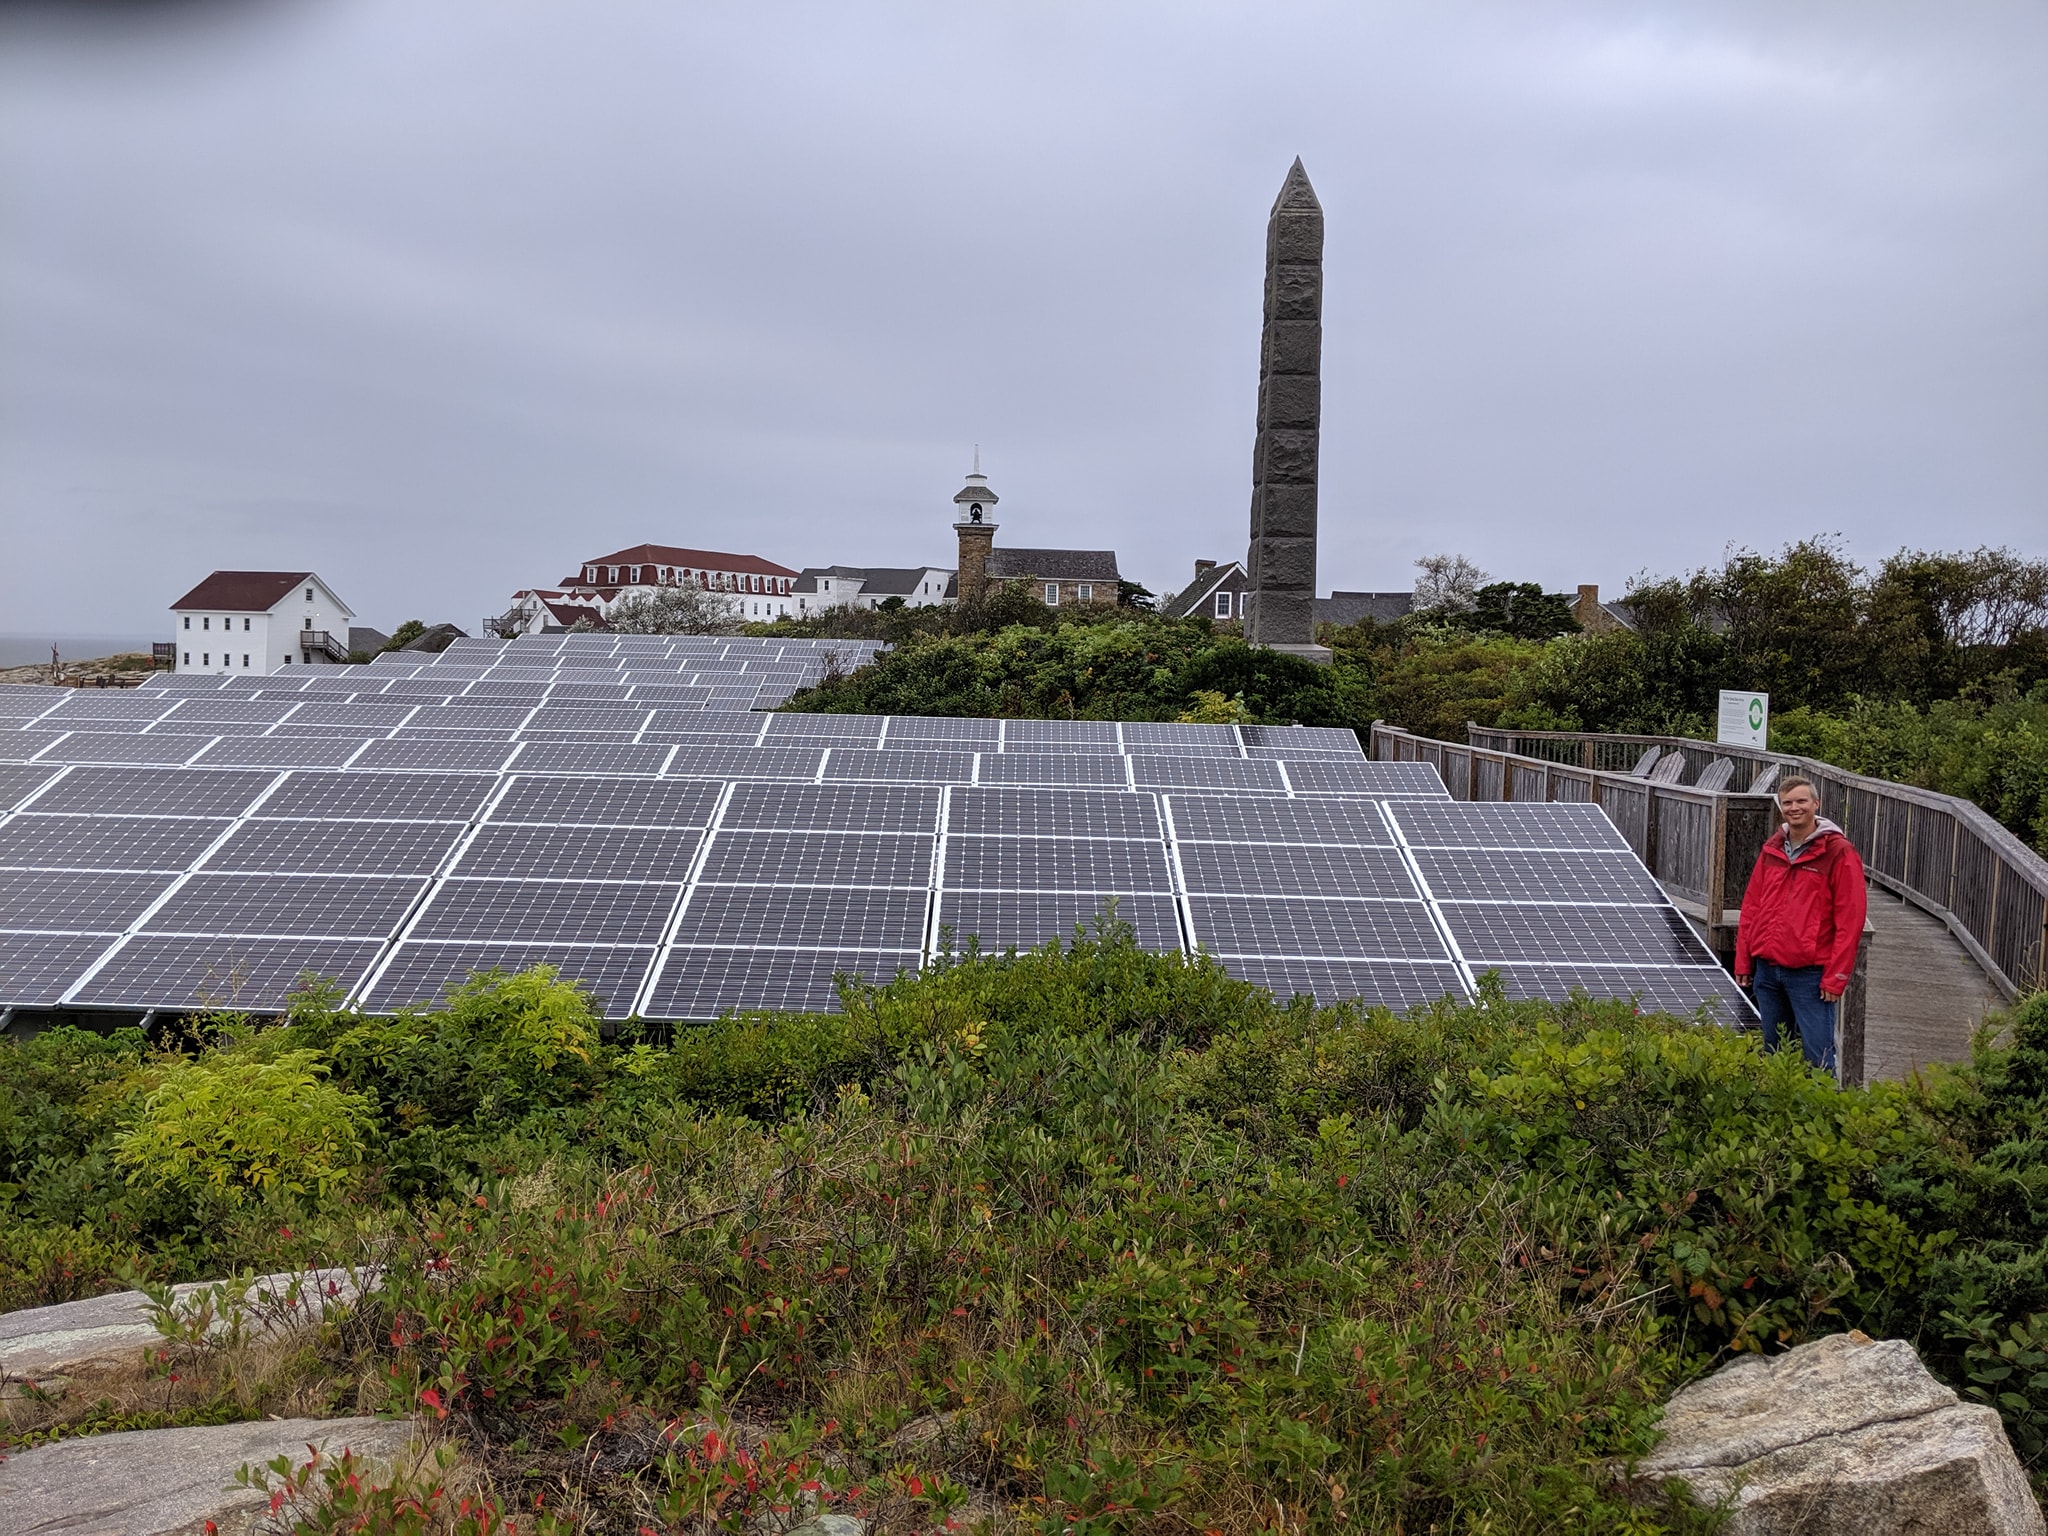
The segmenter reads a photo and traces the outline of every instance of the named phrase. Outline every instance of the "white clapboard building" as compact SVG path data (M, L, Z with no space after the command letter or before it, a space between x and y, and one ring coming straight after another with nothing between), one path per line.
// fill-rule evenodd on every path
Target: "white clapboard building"
M346 663L350 653L350 621L355 614L316 573L280 571L215 571L171 605L179 672L270 674L288 667Z

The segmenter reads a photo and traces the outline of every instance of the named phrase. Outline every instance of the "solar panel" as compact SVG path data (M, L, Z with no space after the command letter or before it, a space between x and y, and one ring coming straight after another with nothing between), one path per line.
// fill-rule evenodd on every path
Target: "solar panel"
M208 872L259 873L424 875L434 873L462 835L463 824L452 822L433 824L385 821L308 821L253 818L242 822L206 862Z
M1128 722L1121 727L1123 751L1134 754L1157 752L1164 748L1176 754L1186 754L1200 749L1231 756L1240 756L1240 742L1237 727L1228 725L1175 724Z
M397 946L389 963L368 989L363 1003L372 1012L387 1012L413 1006L428 1007L442 1005L449 993L481 973L515 974L545 963L555 968L562 979L578 983L594 996L607 1019L625 1018L657 951L653 947L409 942Z
M211 742L212 736L173 736L153 734L74 731L39 754L37 761L86 764L137 764L171 766L189 761Z
M724 829L796 832L889 831L928 831L935 830L942 793L938 787L915 785L788 785L747 783L735 785L720 823Z
M689 875L702 834L661 828L546 827L487 823L466 846L454 871L457 875L520 878L681 881Z
M1283 763L1288 783L1297 793L1387 797L1419 796L1442 800L1450 798L1440 778L1429 764L1376 762L1359 759L1294 759Z
M684 828L706 826L721 795L720 785L685 782L643 782L611 779L535 778L517 777L492 812L491 821Z
M875 984L886 984L901 972L918 970L919 950L883 952L726 948L670 949L646 1011L651 1018L709 1019L737 1010L840 1012L834 973L846 973Z
M1416 847L1464 847L1628 849L1627 843L1599 807L1583 804L1448 803L1434 804L1416 798L1393 803L1389 812L1409 843Z
M1056 750L1069 747L1084 747L1099 751L1119 751L1118 726L1114 722L1011 719L1001 722L1006 750Z
M743 885L719 886L699 883L678 920L673 942L685 945L728 945L915 950L923 944L927 901L925 890L853 888L781 888Z
M1062 836L1158 839L1163 835L1156 802L1151 795L999 786L978 786L952 791L948 833L960 835Z
M264 816L337 818L351 820L470 820L500 783L492 776L349 772L296 772L263 806Z
M1364 750L1357 732L1344 728L1328 727L1246 725L1237 727L1247 748L1266 748L1307 753L1334 753L1364 757Z
M420 771L472 772L492 772L503 766L516 748L510 745L468 741L439 742L417 738L373 741L355 761L354 767L369 769L400 769Z
M1261 896L1282 895L1406 899L1421 898L1405 859L1395 849L1347 848L1285 844L1182 843L1177 851L1185 888L1193 893Z
M1531 849L1460 850L1462 849L1417 849L1415 860L1438 900L1480 899L1519 902L1602 901L1642 904L1663 904L1662 890L1631 852Z
M1517 961L1582 961L1611 964L1640 963L1707 963L1713 957L1676 908L1546 904L1509 905L1443 902L1444 916L1468 964L1477 970L1493 964Z
M835 747L825 763L825 780L866 780L886 782L969 783L974 775L975 754L969 751L925 750L876 750Z
M964 718L926 718L897 716L889 718L884 740L891 747L912 743L927 744L958 744L993 751L998 747L1001 736L1001 721Z
M108 936L0 933L0 1007L47 1007L55 1005L78 977L114 941Z
M289 702L263 699L244 699L217 695L184 700L165 720L172 729L183 730L198 722L247 722L276 723L295 711Z
M623 774L654 776L660 773L672 750L666 746L568 741L529 741L521 751L517 764L520 771L534 773Z
M1046 943L1072 941L1077 927L1091 933L1098 918L1113 912L1115 919L1132 926L1137 943L1155 951L1177 951L1181 948L1178 918L1172 897L1155 894L1102 895L1038 891L1014 892L948 891L939 898L938 920L942 937L949 936L955 950L965 950L974 938L984 952L1000 952L1010 948L1031 949Z
M191 875L143 925L146 931L167 933L389 937L427 886L423 879L380 876L207 874Z
M1134 784L1139 787L1221 790L1281 794L1286 788L1279 765L1271 761L1190 755L1170 757L1132 755L1130 759Z
M933 836L902 833L841 833L827 837L806 833L734 831L722 829L707 852L700 878L707 882L740 884L904 887L922 891L930 882L935 844Z
M1265 988L1283 1003L1296 995L1309 995L1325 1007L1351 1001L1400 1011L1446 998L1462 1002L1468 994L1456 968L1448 964L1375 962L1305 959L1281 961L1234 957L1224 963L1227 971L1240 979Z
M221 766L283 768L310 767L340 767L358 753L365 743L363 739L284 737L257 737L230 737L216 742L201 752L194 762L203 766Z
M1187 905L1195 941L1221 956L1380 958L1445 961L1451 958L1425 904L1418 902L1189 896Z
M34 806L38 812L78 812L95 814L229 816L239 814L276 781L274 773L191 769L170 773L140 768L86 767L75 769L41 795Z
M1171 891L1171 881L1164 848L1161 843L1124 839L993 837L951 837L946 847L944 883L948 888L1011 890L1061 890L1087 892Z
M52 780L60 770L56 767L0 766L0 812L11 810L38 789Z
M518 729L532 712L532 707L521 705L483 704L464 704L451 702L445 705L425 707L414 714L402 728L402 736L410 738L425 732L489 730L513 731Z
M405 937L417 939L450 939L477 942L510 941L647 944L657 942L682 887L672 884L557 880L451 879L442 882L420 911Z
M62 739L63 733L50 731L25 729L14 731L0 732L0 760L19 762L35 758Z
M1223 799L1173 795L1168 802L1177 840L1261 843L1291 843L1342 846L1392 846L1394 840L1377 805L1371 801Z
M0 881L0 928L90 931L114 934L124 931L172 881L169 875L151 874L10 871Z
M195 937L143 934L131 938L71 999L81 1004L109 1006L278 1011L307 978L330 981L348 990L358 984L381 948L376 941Z
M351 702L308 701L294 710L291 719L297 725L314 724L390 728L403 722L421 706L410 703L384 704L362 704Z
M718 745L678 745L663 772L672 777L783 779L815 779L822 763L823 752L816 748L764 748Z
M1127 783L1126 759L1120 755L1081 753L1010 752L1001 754L985 753L981 758L977 782L1027 785L1121 787Z
M221 819L47 815L30 812L15 816L0 826L0 867L181 871L229 829L231 822Z
M1732 1025L1753 1018L1751 1003L1719 964L1679 966L1511 965L1497 968L1509 998L1566 1001L1575 991L1602 998L1633 998L1644 1009L1690 1015L1704 1006L1714 1018Z

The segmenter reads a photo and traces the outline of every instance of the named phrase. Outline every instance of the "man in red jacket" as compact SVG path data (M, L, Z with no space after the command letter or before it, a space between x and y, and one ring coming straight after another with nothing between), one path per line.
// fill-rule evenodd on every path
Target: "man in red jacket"
M1832 1072L1835 1068L1835 1007L1850 982L1865 922L1867 901L1864 866L1839 826L1818 815L1819 799L1810 781L1793 776L1782 781L1777 795L1785 823L1763 846L1743 896L1737 936L1735 976L1738 983L1751 988L1762 1018L1766 1046L1776 1047L1781 1026L1795 1023L1807 1062Z

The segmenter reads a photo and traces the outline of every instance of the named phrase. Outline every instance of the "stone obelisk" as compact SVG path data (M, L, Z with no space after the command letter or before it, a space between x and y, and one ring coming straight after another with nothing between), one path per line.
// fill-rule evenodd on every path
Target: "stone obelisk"
M1268 223L1263 331L1251 512L1245 633L1250 642L1328 663L1330 651L1314 644L1324 218L1302 163L1297 157L1272 208Z

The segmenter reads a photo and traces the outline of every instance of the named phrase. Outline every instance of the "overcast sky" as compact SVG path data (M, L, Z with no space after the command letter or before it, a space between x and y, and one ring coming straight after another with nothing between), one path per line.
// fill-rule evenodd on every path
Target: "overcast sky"
M1634 5L1532 0L1300 3L685 3L650 0L195 0L183 5L0 6L0 494L10 630L148 633L177 594L214 567L317 568L367 622L480 618L595 555L642 540L758 553L790 565L952 563L951 502L976 441L1000 498L1000 544L1114 546L1126 573L1159 590L1184 584L1195 557L1243 557L1266 213L1293 156L1303 156L1328 216L1320 590L1407 588L1416 556L1460 550L1494 575L1561 587L1717 561L1724 547L1837 531L1869 562L1898 547L2048 546L2048 12L2032 0Z

